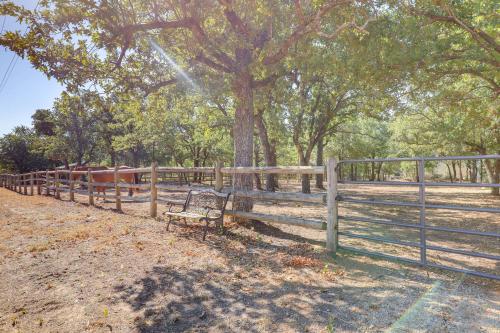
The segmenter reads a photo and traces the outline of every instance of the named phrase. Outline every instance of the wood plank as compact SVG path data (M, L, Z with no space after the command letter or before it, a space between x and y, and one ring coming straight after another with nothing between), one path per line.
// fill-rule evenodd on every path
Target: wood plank
M247 219L257 220L266 222L282 224L298 226L314 229L321 230L326 230L326 223L320 220L304 219L290 216L276 215L272 215L254 212L234 211L229 210L225 212L226 215L236 217Z
M202 173L211 174L215 173L215 172L214 168L210 167L189 167L185 168L181 167L158 167L158 172L161 173L193 173L198 172Z
M228 193L231 192L231 195L236 196L251 198L259 200L278 201L287 201L302 202L322 204L326 204L326 193L322 193L308 194L292 192L278 192L256 191L232 191L228 188L223 190L224 193Z
M171 203L177 205L184 205L185 201L186 200L178 200L166 198L159 196L157 199L157 201L164 203Z
M194 186L178 185L160 184L156 184L156 188L165 190L181 192L187 192L191 190L199 190L208 189L211 187L205 186Z
M227 167L221 168L221 172L227 174L246 174L250 173L273 174L324 174L325 170L324 167L318 166L279 166L275 167Z

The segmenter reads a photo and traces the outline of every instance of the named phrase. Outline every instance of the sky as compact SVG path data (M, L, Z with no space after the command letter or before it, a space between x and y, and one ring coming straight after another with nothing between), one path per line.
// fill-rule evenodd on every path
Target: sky
M31 116L37 109L46 108L51 108L54 99L58 97L64 88L54 79L49 79L42 73L33 68L29 61L20 58L12 52L0 46L0 81L2 80L11 61L14 55L17 61L13 70L3 89L0 88L0 136L10 132L15 126L22 125L31 125ZM9 30L22 30L23 33L25 29L11 17L0 16L0 31L4 23L4 31ZM14 0L14 3L32 9L36 6L37 0Z

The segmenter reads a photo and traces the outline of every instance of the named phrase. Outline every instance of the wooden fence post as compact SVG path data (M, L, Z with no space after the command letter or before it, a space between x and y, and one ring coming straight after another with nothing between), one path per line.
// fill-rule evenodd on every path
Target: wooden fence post
M92 182L93 182L92 178L92 174L90 168L87 173L88 182L87 187L88 185L88 201L90 206L94 205L93 189L93 185Z
M59 173L57 169L56 168L54 177L55 179L55 197L56 199L60 199L59 179Z
M41 183L40 176L41 178L41 173L37 171L35 174L36 174L36 180L37 190L37 194L39 195L43 194L41 192Z
M69 193L70 201L75 201L74 192L74 183L73 176L73 172L70 168L69 177Z
M34 194L34 174L32 171L30 174L30 195L33 196Z
M24 174L21 176L22 178L23 191L22 191L24 195L27 195L28 194L27 183L27 179L26 174Z
M327 165L327 209L328 213L327 224L327 237L326 244L327 250L336 253L338 245L338 207L336 199L337 195L337 171L336 173L337 162L335 158L329 158Z
M49 188L50 184L49 180L50 174L49 176L49 171L47 168L47 171L45 173L45 195L50 195L50 190Z
M121 211L121 189L119 185L120 178L119 173L119 167L116 165L115 164L114 173L115 193L115 199L116 209L117 211Z
M153 162L151 166L151 178L150 199L150 216L154 218L157 217L157 190L156 186L157 178L157 162Z
M221 171L222 166L223 168L223 164L221 161L217 161L215 168L215 190L219 192L222 191L223 187L223 175Z

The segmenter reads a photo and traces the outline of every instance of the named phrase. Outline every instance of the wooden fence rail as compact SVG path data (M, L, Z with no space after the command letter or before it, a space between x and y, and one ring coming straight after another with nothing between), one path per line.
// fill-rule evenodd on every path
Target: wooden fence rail
M115 199L115 207L117 211L122 211L122 202L150 202L150 216L154 218L158 216L158 202L172 202L177 201L158 195L165 191L186 192L192 189L199 189L201 186L162 184L157 181L160 174L203 174L215 176L214 190L231 193L232 198L239 197L249 198L258 201L272 201L297 202L327 206L328 216L326 221L289 216L232 210L227 210L227 215L238 218L259 220L272 223L292 225L321 230L327 230L326 245L328 250L335 251L337 247L338 220L337 211L337 188L336 163L335 159L330 159L326 167L290 166L266 167L225 167L219 162L213 167L193 167L189 168L171 167L161 167L154 163L148 168L141 168L121 169L117 166L108 170L82 171L60 170L49 170L20 174L0 174L0 186L27 195L30 186L29 195L34 195L35 191L39 196L43 193L48 196L53 192L55 199L61 199L61 193L69 193L69 201L75 201L75 193L88 196L88 205L95 205L95 198L102 198L102 195L95 193L95 188L102 187L114 190L113 194L105 197ZM323 193L306 194L293 192L241 191L235 190L229 187L224 188L224 175L233 176L237 174L271 174L294 175L310 175L327 174L328 183L327 191ZM120 175L129 173L144 174L149 174L149 183L133 184L122 182ZM120 191L124 189L137 188L149 190L150 197L130 199L123 197ZM113 175L113 182L95 182L93 176L104 174ZM75 185L86 185L86 190L76 189ZM74 178L76 176L86 176L86 181Z

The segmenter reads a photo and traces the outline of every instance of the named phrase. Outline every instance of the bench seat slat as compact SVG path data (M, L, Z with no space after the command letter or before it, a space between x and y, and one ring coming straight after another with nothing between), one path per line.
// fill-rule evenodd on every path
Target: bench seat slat
M204 218L205 216L201 214L186 212L165 212L166 215L171 216L183 217L187 218L191 218L195 219Z

